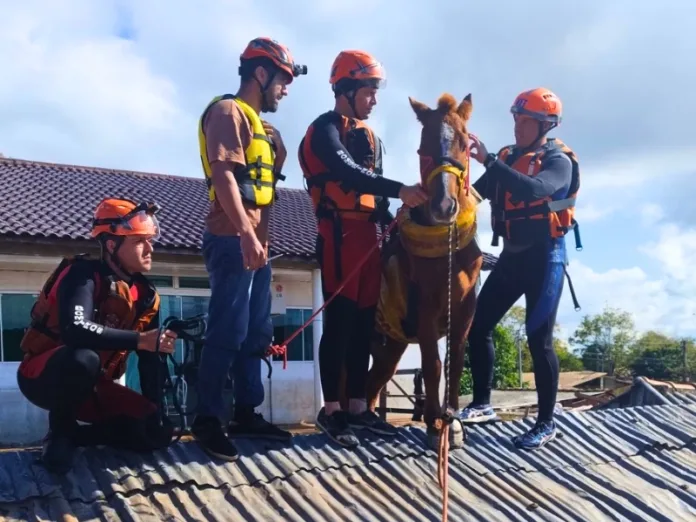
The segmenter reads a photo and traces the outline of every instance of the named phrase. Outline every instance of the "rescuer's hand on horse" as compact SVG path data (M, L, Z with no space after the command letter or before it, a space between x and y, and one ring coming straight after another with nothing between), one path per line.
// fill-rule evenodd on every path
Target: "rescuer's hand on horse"
M399 197L406 206L411 207L415 207L427 201L428 197L427 193L425 192L420 184L416 184L411 186L403 186L399 191Z
M488 154L488 151L485 145L481 142L479 138L473 134L469 133L471 157L480 163L483 164Z

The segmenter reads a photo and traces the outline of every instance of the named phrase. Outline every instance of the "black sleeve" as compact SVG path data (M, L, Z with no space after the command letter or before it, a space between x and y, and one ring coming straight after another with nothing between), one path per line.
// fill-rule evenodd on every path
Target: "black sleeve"
M572 163L569 157L564 153L557 153L545 158L542 164L542 170L535 176L528 176L513 169L499 159L491 164L484 175L496 180L502 186L504 190L510 192L513 199L517 201L534 201L551 196L563 188L569 186L572 178Z
M96 285L95 274L86 266L73 266L60 283L57 294L59 314L59 324L63 341L70 346L90 348L96 350L137 350L139 334L133 331L111 328L92 322L95 307L93 298Z
M315 120L310 146L313 152L330 171L336 180L345 184L348 188L364 194L368 194L390 198L398 198L400 189L405 185L400 182L379 176L373 171L357 164L341 142L339 131L335 123L327 116Z
M146 329L148 330L160 328L160 322L161 308L160 308L150 321Z
M477 181L472 184L472 186L480 196L484 199L491 199L492 194L488 194L488 182L489 178L486 171L481 175Z

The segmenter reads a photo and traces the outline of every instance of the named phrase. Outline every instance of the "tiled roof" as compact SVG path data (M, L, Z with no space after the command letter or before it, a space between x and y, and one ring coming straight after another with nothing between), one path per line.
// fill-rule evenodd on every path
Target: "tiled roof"
M0 516L16 519L69 520L68 513L78 520L116 520L143 521L178 520L279 520L440 521L441 496L436 477L437 455L426 448L422 428L401 428L398 437L386 442L366 435L361 446L353 450L338 449L320 435L296 436L292 445L239 441L240 459L231 464L212 462L194 442L180 443L166 451L147 456L89 448L78 456L74 470L62 478L53 477L35 462L36 452L14 451L0 453ZM532 426L533 419L470 428L465 448L450 451L449 478L449 519L453 521L561 520L572 521L637 520L666 521L693 520L696 512L696 405L671 405L563 414L556 418L563 437L534 452L521 452L513 449L509 438Z
M7 159L0 159L0 231L1 235L17 235L41 238L87 239L93 209L104 196L127 197L137 200L155 200L163 207L158 217L161 225L161 246L169 248L200 250L205 217L208 209L208 198L203 178L186 177ZM315 222L310 200L304 190L280 188L278 204L271 211L271 239L274 254L311 258L314 254Z
M137 200L156 200L163 208L158 216L161 226L161 247L199 251L208 205L207 191L203 178L197 178L28 161L0 157L0 235L79 240L87 238L93 209L104 196L127 197ZM309 259L314 259L316 223L309 195L302 189L279 188L279 201L272 207L270 223L271 255L282 255ZM484 254L484 269L490 270L496 261L495 256Z

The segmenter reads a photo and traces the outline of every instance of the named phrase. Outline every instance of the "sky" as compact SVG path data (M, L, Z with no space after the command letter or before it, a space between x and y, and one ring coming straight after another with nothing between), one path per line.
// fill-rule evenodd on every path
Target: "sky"
M238 89L238 57L249 39L268 35L288 45L297 62L308 64L309 75L296 79L276 114L265 115L282 133L288 150L285 187L303 187L295 151L310 121L334 105L328 79L332 61L341 49L359 48L373 53L386 67L389 82L368 122L386 143L385 175L410 184L418 180L417 150L421 127L408 103L409 95L434 107L440 94L449 92L459 99L472 92L474 108L470 127L492 151L513 142L513 121L508 109L518 93L541 85L554 91L564 102L563 124L551 134L564 140L579 156L582 177L577 212L584 249L578 253L569 239L570 272L582 310L575 312L567 287L557 316L564 336L572 333L584 315L600 313L606 304L632 312L638 330L656 329L675 336L696 335L696 276L692 269L696 255L696 124L696 31L696 2L622 0L531 5L511 0L497 2L322 0L243 2L226 0L174 1L110 0L0 1L0 64L0 152L9 157L202 177L196 132L199 115L212 97ZM486 202L479 207L480 238L483 249L498 255L500 248L490 246L489 208ZM484 171L475 163L474 180Z

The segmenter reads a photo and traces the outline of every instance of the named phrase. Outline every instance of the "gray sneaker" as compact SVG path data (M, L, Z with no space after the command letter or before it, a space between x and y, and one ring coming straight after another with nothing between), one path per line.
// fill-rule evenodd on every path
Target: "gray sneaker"
M355 447L359 445L359 441L349 425L348 418L349 413L341 410L335 412L331 415L327 415L323 407L319 413L316 420L316 424L319 429L327 435L330 439L344 447Z
M394 436L398 434L398 428L384 421L374 412L370 410L366 410L360 414L349 414L349 424L351 428L358 430L368 430L376 434L386 436Z
M490 404L482 405L478 405L470 404L459 412L458 416L461 421L466 424L471 424L489 422L498 420L497 414Z

